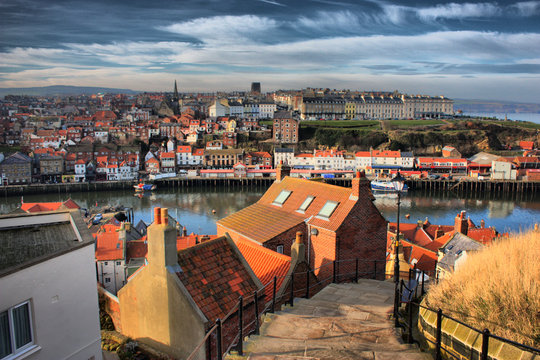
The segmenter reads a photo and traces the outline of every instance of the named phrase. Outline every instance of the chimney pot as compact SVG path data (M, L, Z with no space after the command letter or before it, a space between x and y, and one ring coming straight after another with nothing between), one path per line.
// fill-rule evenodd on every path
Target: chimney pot
M296 233L296 241L294 241L298 244L301 244L302 242L302 238L303 236L302 231L301 233L300 231Z
M161 208L161 223L165 225L168 225L168 208Z
M155 207L154 210L154 223L158 225L161 224L161 208L159 207Z

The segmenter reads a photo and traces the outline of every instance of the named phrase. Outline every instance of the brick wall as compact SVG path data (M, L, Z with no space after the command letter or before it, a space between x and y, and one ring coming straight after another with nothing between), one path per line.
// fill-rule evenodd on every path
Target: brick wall
M303 235L304 240L306 238L307 228L305 224L301 223L296 226L277 236L265 242L263 246L277 252L277 246L283 245L284 249L283 253L288 256L292 255L291 254L291 247L294 242L296 238L296 232L300 231ZM306 256L307 254L307 248L306 250Z
M316 228L319 234L315 235L311 234L311 245L309 251L311 269L315 269L315 275L322 281L332 276L333 270L332 262L336 259L336 234L332 231L320 228ZM306 248L308 247L306 243Z
M378 279L384 279L384 263L386 256L386 221L372 203L364 203L355 205L355 206L341 227L337 230L337 251L339 260L359 258L359 273L371 273L364 277L370 277L374 269L374 262L371 260L381 260L378 264L377 271Z

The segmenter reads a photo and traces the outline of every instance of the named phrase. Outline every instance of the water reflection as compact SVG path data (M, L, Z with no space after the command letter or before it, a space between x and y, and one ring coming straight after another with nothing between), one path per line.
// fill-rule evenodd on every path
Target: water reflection
M141 219L149 224L152 220L152 208L157 206L170 208L169 213L178 218L181 224L187 227L188 232L216 234L216 220L222 218L256 202L264 192L264 188L238 189L231 190L214 188L208 189L195 189L163 189L136 197L131 190L119 191L60 194L33 195L24 197L24 202L55 201L65 201L69 196L83 207L88 207L109 205L114 206L121 205L133 208L136 221ZM432 224L453 224L455 215L464 209L475 223L479 224L481 219L486 219L486 226L495 226L500 232L512 230L517 231L521 228L528 228L540 220L540 197L525 196L515 199L489 199L477 197L459 198L450 193L440 194L426 194L410 192L402 196L401 215L401 222L414 222L428 218ZM397 213L397 196L376 197L375 204L388 221L395 221ZM21 197L4 197L0 203L0 213L6 213L20 206ZM410 218L406 219L405 214L410 214Z

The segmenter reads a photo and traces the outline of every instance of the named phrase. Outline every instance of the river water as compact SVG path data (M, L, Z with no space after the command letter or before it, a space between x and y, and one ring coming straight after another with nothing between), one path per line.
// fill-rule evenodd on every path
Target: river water
M216 221L256 202L264 192L263 188L248 189L229 191L225 189L192 189L182 190L162 189L138 198L129 190L100 192L61 194L28 195L23 198L24 202L40 202L63 201L70 197L82 207L90 208L94 206L119 205L133 208L136 223L141 219L147 223L152 222L152 207L168 207L170 214L178 219L181 224L186 226L188 233L216 234ZM402 196L401 222L414 222L428 218L432 224L453 224L454 218L458 212L464 209L475 223L479 224L481 219L486 220L486 226L494 226L499 232L516 231L529 228L540 221L540 196L520 195L513 199L463 198L459 198L452 194L428 194L412 191ZM395 222L397 213L397 197L377 197L375 204L387 220ZM0 202L0 213L6 213L17 208L21 201L21 197L5 197ZM404 218L409 213L409 219Z

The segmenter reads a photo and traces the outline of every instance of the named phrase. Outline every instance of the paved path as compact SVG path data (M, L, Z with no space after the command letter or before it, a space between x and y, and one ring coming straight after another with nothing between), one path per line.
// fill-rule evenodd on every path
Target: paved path
M433 359L428 354L422 353L414 346L403 344L389 319L393 306L393 283L370 280L360 280L358 284L331 284L310 299L296 299L293 307L287 307L282 311L267 316L261 328L261 336L251 336L244 346L244 357L229 356L230 359L239 358L258 360L315 359L394 360L422 360Z

